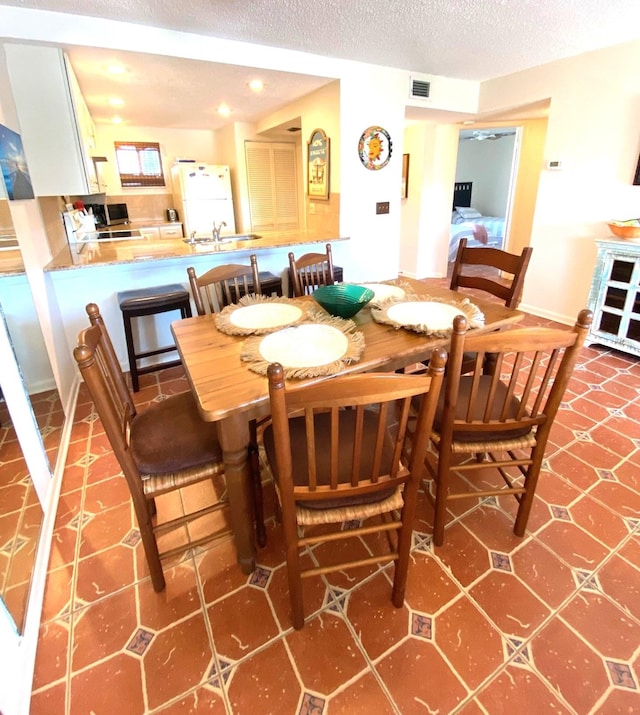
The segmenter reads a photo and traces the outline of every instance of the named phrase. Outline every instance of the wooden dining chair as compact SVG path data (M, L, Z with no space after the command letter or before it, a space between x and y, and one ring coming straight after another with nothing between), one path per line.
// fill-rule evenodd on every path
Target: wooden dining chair
M154 590L161 591L166 586L161 561L216 539L230 535L231 531L222 515L215 519L215 530L197 538L187 538L188 524L223 509L227 503L222 452L218 442L215 424L201 420L192 391L169 396L159 402L153 402L141 412L136 409L98 306L92 303L85 306L91 326L81 331L73 353L96 411L128 485ZM158 523L155 500L162 495L207 480L211 481L213 489L211 504L194 511ZM158 537L186 526L187 531L172 540L170 548L160 552Z
M335 281L335 277L331 245L326 243L326 253L308 253L295 260L294 252L289 252L288 256L289 262L289 275L290 295L298 297L312 293L317 288L322 285L332 285Z
M454 319L448 368L431 435L434 451L428 454L425 463L432 481L423 481L424 491L433 502L435 511L433 538L436 547L443 543L448 503L463 498L497 497L507 494L513 495L519 504L513 532L518 536L524 536L551 428L592 320L592 311L582 310L572 330L552 328L521 328L476 335L467 331L467 319L461 315ZM476 367L471 375L462 375L461 369L464 353L470 349L476 356ZM481 367L487 353L495 354L496 361L494 374L483 374ZM495 481L490 479L491 469L497 470Z
M299 629L304 625L302 578L360 566L395 561L392 601L397 608L403 604L417 495L431 426L443 377L446 355L442 349L433 351L428 376L416 376L380 373L341 376L303 387L285 387L282 366L274 362L268 369L272 422L264 432L265 451L272 470L280 507L286 550L289 588L294 628ZM301 549L313 549L313 557L318 559L317 545L384 532L390 539L391 550L363 558L359 550L351 561L302 568ZM418 418L419 429L426 431L413 443L411 454L407 456L405 438L412 397L423 397ZM368 524L342 529L343 522L371 520Z
M450 289L457 291L460 287L480 290L488 293L504 301L506 307L517 309L522 295L525 277L532 253L532 247L526 246L519 255L499 249L476 247L470 249L467 245L467 237L460 240L451 278ZM464 357L461 366L462 373L467 374L474 369L475 355L469 351ZM493 368L493 356L488 355L483 369L489 373ZM493 277L486 271L476 272L480 269L493 269L495 273Z
M532 255L532 247L526 246L519 255L499 249L488 247L480 247L468 248L467 243L468 238L462 238L459 244L450 282L450 289L456 291L461 287L481 290L502 299L507 307L516 308L521 300L526 272ZM478 267L490 268L500 272L500 276L490 277L485 273L481 275L476 274ZM508 273L510 277L504 276Z
M218 312L225 307L234 303L241 297L249 293L261 294L261 288L256 254L251 254L250 259L250 265L233 264L219 265L197 277L194 267L188 267L187 272L193 298L198 316Z

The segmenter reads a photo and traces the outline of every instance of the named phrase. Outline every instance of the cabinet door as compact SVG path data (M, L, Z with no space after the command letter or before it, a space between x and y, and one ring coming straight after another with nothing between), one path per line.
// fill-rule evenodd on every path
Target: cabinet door
M159 227L146 227L139 230L147 237L155 240L160 238L160 231Z
M182 238L183 234L182 223L169 226L160 226L160 238Z
M640 256L635 256L623 251L607 251L600 254L590 298L590 306L594 312L594 320L590 335L590 342L598 342L612 346L618 349L640 355Z
M35 194L39 196L64 195L84 195L93 192L87 176L63 53L60 49L52 47L6 44L4 47L12 93L14 97L22 140Z

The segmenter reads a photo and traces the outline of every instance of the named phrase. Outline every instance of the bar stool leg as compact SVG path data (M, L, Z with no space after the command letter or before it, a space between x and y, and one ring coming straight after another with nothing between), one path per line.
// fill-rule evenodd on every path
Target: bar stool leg
M127 314L123 314L123 321L128 358L132 383L133 392L139 392L139 377L137 367L137 358L134 347L132 330L131 317Z

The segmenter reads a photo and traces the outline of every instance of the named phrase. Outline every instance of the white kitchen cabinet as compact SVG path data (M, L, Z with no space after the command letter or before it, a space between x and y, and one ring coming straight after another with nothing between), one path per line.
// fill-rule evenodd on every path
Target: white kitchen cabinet
M97 193L100 189L92 156L94 145L94 125L71 68L62 50L53 47L6 44L4 46L13 97L15 102L23 145L34 191L37 196L82 195Z
M171 225L165 225L160 227L160 238L183 238L183 232L182 223L176 223Z
M156 239L160 239L160 228L156 226L152 227L145 226L140 228L141 233L144 234L145 237L156 240Z

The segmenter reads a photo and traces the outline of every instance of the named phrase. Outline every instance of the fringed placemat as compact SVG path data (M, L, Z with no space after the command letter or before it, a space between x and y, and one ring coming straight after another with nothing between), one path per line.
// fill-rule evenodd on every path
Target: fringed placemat
M481 310L467 298L452 300L421 295L405 299L390 298L377 306L373 306L371 310L372 317L376 322L390 325L398 329L403 328L434 337L448 337L452 331L453 320L457 315L462 314L467 318L470 328L479 328L485 325L485 317Z
M263 336L254 336L247 339L242 347L241 359L250 363L249 369L265 376L271 362L279 362L283 367L285 379L297 379L336 374L346 365L359 360L364 349L364 335L356 330L353 321L327 315L313 310L309 316L313 321L291 326Z
M296 303L285 297L274 297L249 294L240 298L237 303L228 306L214 316L215 325L219 331L229 335L263 335L290 325L294 325L306 319L309 311L308 307L302 303Z

